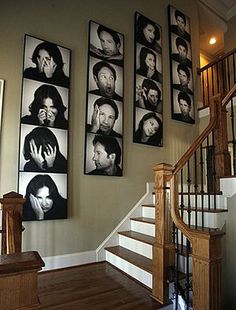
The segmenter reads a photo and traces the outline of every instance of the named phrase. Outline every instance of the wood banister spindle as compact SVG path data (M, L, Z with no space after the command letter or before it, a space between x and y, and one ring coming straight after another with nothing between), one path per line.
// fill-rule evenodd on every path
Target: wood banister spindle
M220 186L219 181L220 177L227 176L231 175L231 162L230 155L228 151L228 147L227 124L227 116L226 118L227 111L225 106L222 107L222 100L221 96L217 96L215 99L216 109L217 113L216 114L216 124L213 132L214 138L215 148L215 152L216 186L216 191L220 191Z
M153 246L153 288L152 293L153 297L163 304L168 301L168 288L167 284L168 276L168 271L170 266L174 266L175 258L175 250L174 245L172 242L172 232L173 222L171 218L170 212L169 199L167 198L166 191L168 190L166 186L166 176L171 174L173 169L171 165L163 164L159 164L154 167L155 175L155 196L156 200L155 207L155 216L156 220L155 227L155 242Z
M14 192L6 193L0 200L1 205L2 203L2 239L1 254L12 254L21 252L22 240L22 205L24 204L25 200L22 195Z

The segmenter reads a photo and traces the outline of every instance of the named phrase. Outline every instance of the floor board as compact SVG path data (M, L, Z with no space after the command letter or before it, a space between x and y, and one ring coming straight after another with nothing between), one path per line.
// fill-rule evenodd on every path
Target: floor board
M150 291L132 280L127 276L106 262L98 263L42 273L39 274L39 282L38 286L39 292L39 297L41 304L41 309L74 310L74 309L85 310L97 310L130 309L141 310L158 309L162 306L150 297Z

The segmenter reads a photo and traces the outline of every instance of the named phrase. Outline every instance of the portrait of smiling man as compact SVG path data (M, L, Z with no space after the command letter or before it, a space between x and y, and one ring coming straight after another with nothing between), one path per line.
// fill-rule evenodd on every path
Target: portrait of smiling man
M116 89L117 75L115 70L113 66L112 66L108 63L104 61L100 61L95 64L94 65L92 71L94 80L97 86L97 89L91 90L90 89L89 93L100 96L115 100L122 101L122 97L118 94L116 93Z

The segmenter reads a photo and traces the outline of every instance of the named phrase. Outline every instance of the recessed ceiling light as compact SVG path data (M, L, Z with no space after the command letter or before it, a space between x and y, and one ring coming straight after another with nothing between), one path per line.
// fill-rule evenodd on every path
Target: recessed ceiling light
M210 38L209 43L210 45L214 45L216 43L216 39L217 38L214 37Z

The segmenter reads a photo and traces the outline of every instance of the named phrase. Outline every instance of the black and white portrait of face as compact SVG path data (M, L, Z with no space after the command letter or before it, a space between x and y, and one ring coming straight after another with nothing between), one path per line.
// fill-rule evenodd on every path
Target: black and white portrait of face
M175 33L177 35L182 37L186 40L190 42L191 41L190 32L190 20L188 16L187 16L182 12L175 8L171 6L169 6L169 10L170 28L171 32Z
M178 85L179 86L178 89L183 90L184 90L189 93L193 93L193 85L192 72L191 68L174 61L172 61L173 82L173 84L175 89Z
M61 172L66 173L67 167L67 149L68 145L67 136L67 131L61 129L57 129L44 127L40 127L29 125L23 125L23 123L21 127L20 146L20 153L19 170L22 171L57 172Z
M123 109L121 101L115 101L115 100L97 96L96 95L88 94L87 120L87 131L95 133L100 133L106 135L111 135L122 136L122 117L123 113L122 109Z
M180 99L178 100L179 93L184 93L174 89L173 90L173 112L174 114L179 113L184 114L185 116L189 115L190 117L194 119L194 111L193 100L193 96L189 94L185 93L187 99Z
M25 35L25 42L24 65L24 69L23 76L26 78L40 81L60 86L69 88L70 66L70 50L50 42L44 41L28 35Z
M137 69L141 67L142 68L147 67L145 68L149 68L152 70L156 70L161 73L162 73L162 67L161 54L154 51L145 47L140 44L137 44L136 47L136 65ZM146 57L142 57L143 54ZM145 52L140 52L143 51Z
M123 66L123 50L124 40L122 35L107 27L98 24L90 20L90 45L89 47L90 51L90 55L95 57L112 63L118 65Z
M123 68L103 61L96 61L98 60L90 56L89 71L89 92L93 94L97 95L116 100L123 101Z
M88 133L86 139L87 144L86 145L86 155L85 170L85 174L98 175L106 175L121 176L122 170L122 140L118 138L110 137ZM109 174L109 173L114 167L118 167L118 172Z
M28 116L37 111L37 114L40 113L40 110L44 110L45 114L44 120L49 118L52 113L56 119L61 112L68 121L68 110L69 90L66 88L52 85L28 79L24 79L23 81L22 102L21 117ZM38 115L33 115L39 120L40 116Z

